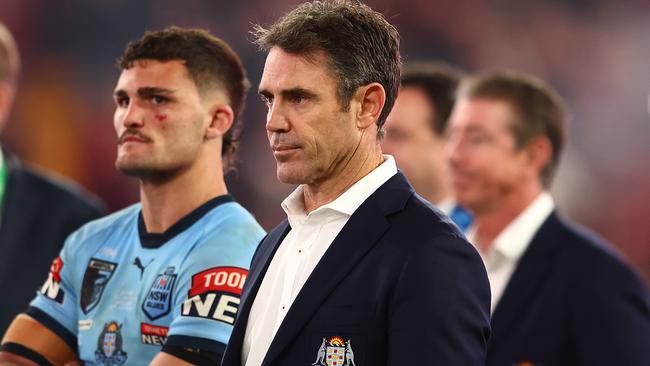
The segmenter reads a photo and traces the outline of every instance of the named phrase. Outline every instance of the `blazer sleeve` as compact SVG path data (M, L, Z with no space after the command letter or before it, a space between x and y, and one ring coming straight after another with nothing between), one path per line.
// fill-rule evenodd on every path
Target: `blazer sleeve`
M462 238L446 233L424 243L410 253L402 269L394 295L389 316L389 340L388 365L481 365L485 363L487 344L490 332L490 290L486 272L480 257L474 248Z

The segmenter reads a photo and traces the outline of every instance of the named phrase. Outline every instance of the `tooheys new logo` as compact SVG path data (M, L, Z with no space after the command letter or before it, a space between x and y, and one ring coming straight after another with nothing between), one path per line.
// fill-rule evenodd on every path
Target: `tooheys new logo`
M188 316L205 318L223 322L231 325L234 324L235 316L239 306L242 289L248 273L246 269L235 267L215 267L196 274L192 276L192 286L188 293L188 297L183 304L181 315Z

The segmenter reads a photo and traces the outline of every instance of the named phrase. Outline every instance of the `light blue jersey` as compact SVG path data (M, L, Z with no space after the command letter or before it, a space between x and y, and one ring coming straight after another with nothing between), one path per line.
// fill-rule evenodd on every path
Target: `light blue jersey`
M226 195L214 198L182 219L163 234L147 234L138 204L84 226L68 238L60 255L52 264L48 278L28 308L27 313L60 336L74 349L78 349L80 359L89 365L131 365L148 364L161 349L161 344L194 348L223 354L231 332L251 258L265 232L246 210Z

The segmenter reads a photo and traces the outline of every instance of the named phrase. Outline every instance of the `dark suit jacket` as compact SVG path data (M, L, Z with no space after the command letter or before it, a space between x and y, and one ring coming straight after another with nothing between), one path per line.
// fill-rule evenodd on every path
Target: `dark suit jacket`
M479 365L484 363L487 340L489 336L489 315L490 293L485 269L477 252L462 236L448 218L417 196L402 174L398 173L378 189L357 209L316 266L286 315L270 346L263 365L311 365L316 363L323 338L341 337L345 341L350 340L356 366L402 365ZM240 366L242 345L249 313L265 273L277 248L290 229L285 220L264 239L254 256L249 276L244 287L237 319L222 365Z
M0 334L3 334L15 316L26 309L29 302L36 294L36 290L46 279L51 262L58 254L66 237L85 222L98 217L103 213L103 207L98 201L81 191L77 186L48 178L22 165L16 157L3 150L4 158L8 173L6 188L1 208L0 225Z
M523 255L494 312L492 323L492 337L489 344L487 364L497 366L516 365L527 361L534 365L650 365L650 307L646 290L634 272L618 258L605 243L583 229L561 220L554 211L548 218L534 237L528 249Z

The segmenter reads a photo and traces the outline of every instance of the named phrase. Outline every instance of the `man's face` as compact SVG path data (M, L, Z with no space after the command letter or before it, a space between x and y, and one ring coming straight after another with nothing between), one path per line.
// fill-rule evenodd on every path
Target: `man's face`
M514 112L507 102L490 99L462 99L457 102L450 119L450 135L447 153L454 191L457 201L477 214L499 209L510 194L521 186L532 169L526 157L525 149L516 149L515 141L510 128L515 118Z
M116 166L123 173L146 179L173 175L191 166L199 154L204 139L205 127L209 124L210 116L207 107L203 105L198 89L190 77L182 61L178 60L163 62L152 60L140 60L135 62L131 68L122 71L115 89L114 97L116 105L114 116L114 125L118 138L118 151Z
M415 86L406 86L401 88L393 108L387 119L385 126L386 135L382 142L382 150L386 153L394 156L398 166L412 183L416 191L423 194L441 192L445 183L446 167L444 156L445 137L436 134L432 126L432 122L435 118L435 110L425 92Z
M319 184L336 178L352 156L360 140L360 133L355 126L354 109L343 111L336 94L337 81L328 67L325 54L321 52L313 52L308 59L303 55L290 54L277 47L273 47L268 54L259 88L259 92L268 107L266 127L270 145L277 163L277 176L280 181L290 184Z

